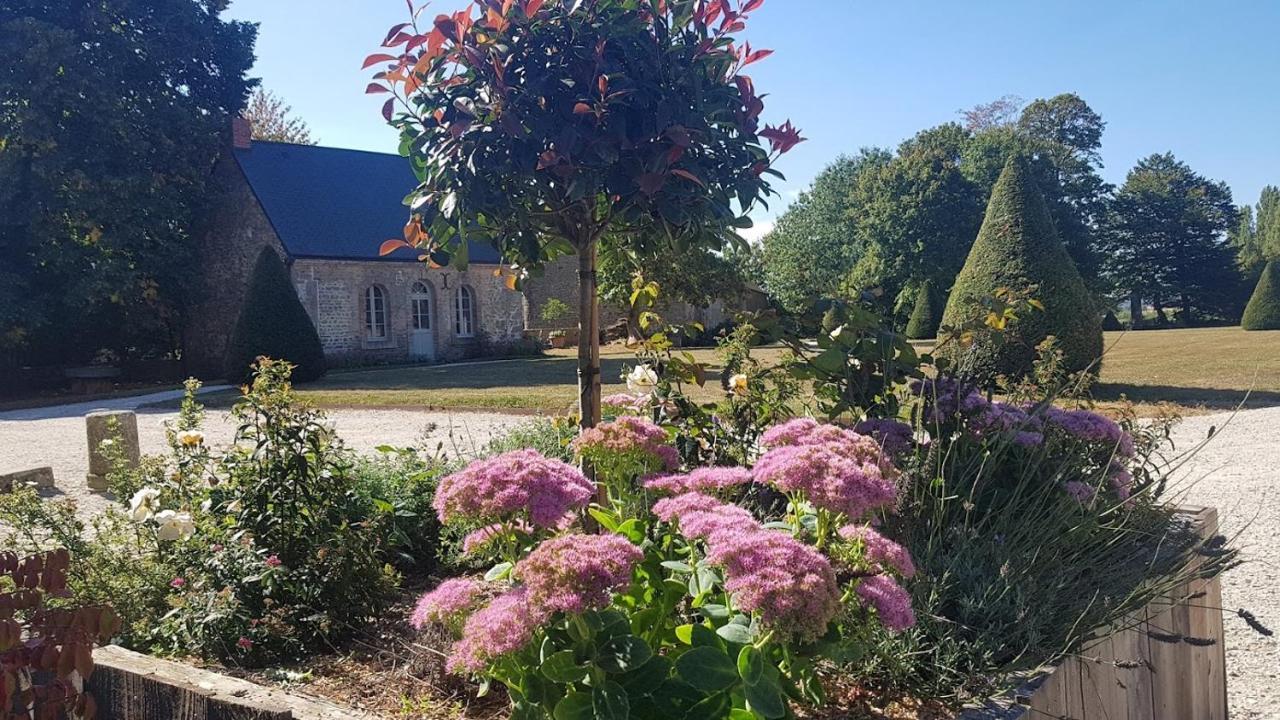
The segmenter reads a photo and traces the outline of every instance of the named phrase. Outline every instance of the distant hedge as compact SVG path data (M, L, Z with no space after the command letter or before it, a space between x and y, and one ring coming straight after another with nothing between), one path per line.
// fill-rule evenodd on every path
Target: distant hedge
M1123 325L1112 310L1108 310L1106 314L1102 317L1101 326L1103 331L1121 331L1125 329Z
M980 335L971 347L954 351L964 353L962 366L976 381L990 384L998 374L1016 378L1024 376L1032 369L1036 346L1049 336L1056 336L1069 371L1096 368L1104 347L1099 312L1079 273L1057 235L1045 201L1024 161L1016 156L1008 161L992 192L983 225L952 290L943 317L943 325L959 326L974 317L983 301L1004 287L1039 301L1045 310L1025 313L1004 335L1002 343Z
M256 262L238 319L229 342L224 362L224 373L228 382L239 383L249 379L252 365L259 356L286 360L296 366L292 376L294 382L308 382L322 377L327 369L323 349L315 327L301 302L285 267L278 255L269 248L264 248Z
M905 330L908 339L927 339L935 337L941 321L943 304L932 282L925 282L919 290L912 312Z
M1266 330L1280 330L1280 261L1272 260L1267 263L1242 317L1242 328L1249 331Z

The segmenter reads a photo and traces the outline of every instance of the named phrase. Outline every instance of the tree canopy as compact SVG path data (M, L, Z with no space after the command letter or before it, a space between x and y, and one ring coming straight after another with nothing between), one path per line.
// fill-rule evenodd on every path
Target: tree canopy
M513 287L548 260L575 252L579 256L580 296L580 403L584 427L599 419L599 373L596 256L602 237L645 257L696 246L716 250L741 241L735 230L750 227L749 211L771 193L772 161L803 140L792 125L762 126L763 100L744 70L770 54L735 39L762 1L636 0L520 0L503 4L474 0L461 11L426 22L419 8L409 21L392 28L382 43L389 51L370 55L364 65L381 67L367 92L391 95L384 107L385 118L401 132L401 149L419 178L404 238L384 242L384 253L412 246L433 263L466 265L468 240L490 241L509 263Z
M230 119L239 113L253 84L245 75L253 62L254 24L220 20L224 0L111 0L78 4L75 10L39 0L8 0L0 6L0 349L27 362L81 362L104 347L122 354L166 353L175 350L194 275L192 229L207 206L210 170L228 142Z
M1104 239L1107 275L1118 290L1152 300L1158 312L1169 306L1180 306L1185 323L1196 323L1199 311L1225 317L1239 311L1232 307L1241 281L1227 232L1237 225L1237 216L1227 184L1201 176L1170 153L1152 155L1139 161L1111 202L1107 233Z
M253 139L259 140L311 145L315 144L306 121L293 114L293 108L274 93L260 87L255 89L242 116L250 122Z

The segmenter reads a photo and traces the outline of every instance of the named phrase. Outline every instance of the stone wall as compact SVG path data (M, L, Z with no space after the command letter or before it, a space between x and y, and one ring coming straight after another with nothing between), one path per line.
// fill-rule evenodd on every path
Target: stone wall
M472 264L465 273L450 269L431 269L423 263L383 261L340 261L299 258L293 262L291 271L299 296L316 325L327 356L332 364L364 364L410 360L412 323L411 295L415 282L422 282L429 291L431 310L431 332L435 360L453 360L485 354L494 345L514 343L523 336L524 301L521 293L508 290L500 278L493 277L494 266ZM366 292L374 285L382 289L386 298L388 331L385 339L371 339L365 321ZM472 337L459 336L455 321L455 302L461 285L472 292L474 324Z
M197 250L197 261L200 272L200 281L196 291L196 300L190 310L184 341L185 372L206 380L222 377L224 356L231 333L237 320L253 267L263 247L271 247L285 259L284 250L274 230L243 176L234 158L228 153L215 168L214 179L218 197Z

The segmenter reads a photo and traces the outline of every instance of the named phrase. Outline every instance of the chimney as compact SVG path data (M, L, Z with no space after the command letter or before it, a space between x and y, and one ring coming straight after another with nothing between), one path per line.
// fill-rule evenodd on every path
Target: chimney
M237 116L232 119L232 140L233 148L237 150L249 150L252 146L252 126L248 119L241 116Z

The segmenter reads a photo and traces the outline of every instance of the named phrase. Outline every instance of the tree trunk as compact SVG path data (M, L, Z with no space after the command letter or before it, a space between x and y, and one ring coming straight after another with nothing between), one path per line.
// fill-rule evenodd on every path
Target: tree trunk
M1140 329L1144 323L1142 298L1139 292L1135 290L1131 292L1129 300L1130 310L1130 325L1131 329Z
M587 429L599 424L601 417L600 349L600 336L597 291L597 239L591 238L578 247L579 269L579 322L578 367L580 423L581 429Z
M1194 326L1194 312L1189 295L1184 293L1182 297L1183 315L1183 322L1186 327L1190 327Z

